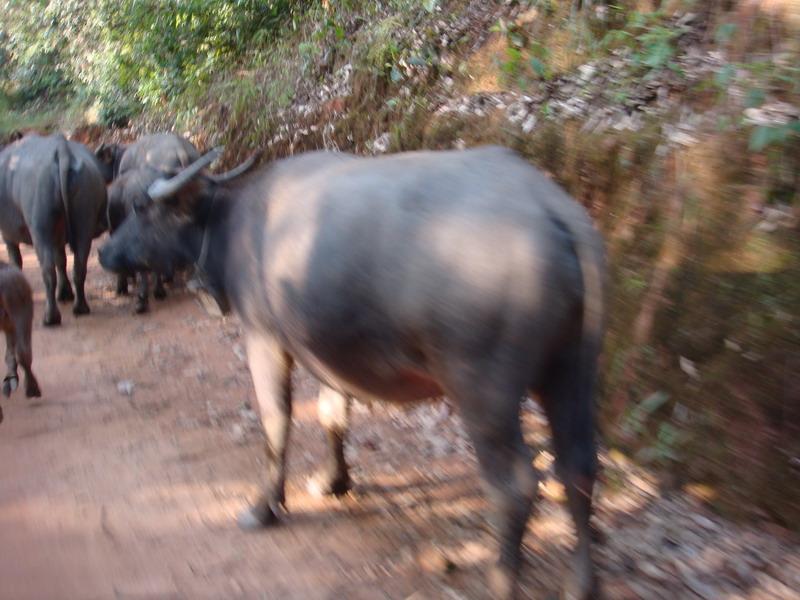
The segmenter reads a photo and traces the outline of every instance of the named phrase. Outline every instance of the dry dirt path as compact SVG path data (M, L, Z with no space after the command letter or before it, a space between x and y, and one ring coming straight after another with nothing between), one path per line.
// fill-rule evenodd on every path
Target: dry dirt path
M43 286L33 251L24 249L25 272L35 291L34 367L45 395L28 401L19 393L2 401L6 421L0 425L0 600L32 600L132 598L348 598L483 598L481 572L490 555L475 463L457 421L438 405L403 410L356 405L349 454L358 488L343 502L315 499L305 492L305 482L324 454L323 434L316 421L316 383L303 373L296 374L296 405L288 487L289 525L258 533L240 532L233 516L257 491L263 468L257 419L249 405L254 398L236 321L210 318L183 290L172 290L166 302L153 302L148 316L132 316L132 300L114 298L112 279L99 268L94 251L86 288L93 314L76 320L65 306L61 328L42 329ZM611 598L795 598L800 585L800 546L786 531L734 526L710 515L688 496L664 497L646 473L606 459L605 466L617 485L605 495L597 517L609 540L597 558ZM525 596L545 599L559 586L571 537L562 506L554 499L550 483L526 539ZM529 439L540 448L547 441L542 419L535 410L526 409L525 418ZM536 461L547 471L550 457L544 451Z

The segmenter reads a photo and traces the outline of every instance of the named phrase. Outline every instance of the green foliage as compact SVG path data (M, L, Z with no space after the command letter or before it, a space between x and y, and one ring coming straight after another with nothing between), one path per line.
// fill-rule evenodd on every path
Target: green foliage
M534 40L529 41L526 32L513 23L507 22L501 19L489 30L503 34L506 38L507 46L505 50L506 60L499 62L498 67L509 80L515 81L524 88L530 79L548 80L552 78L552 70L549 63L550 51L544 44Z
M90 2L78 0L9 0L7 10L9 16L0 27L0 55L7 57L0 71L0 87L19 105L72 92L99 102L101 119L108 124L123 120L144 106L152 108L163 107L188 90L196 91L207 87L217 73L269 47L284 28L293 24L301 12L318 3L310 0L98 0Z
M752 129L749 141L749 150L756 152L760 152L773 145L786 145L791 139L800 137L800 121L794 121L784 124L769 126L761 125L757 126Z
M649 71L655 71L668 67L677 70L677 65L674 60L677 51L676 42L686 29L665 24L663 12L658 11L650 13L635 12L630 13L625 28L609 30L600 44L606 48L621 47L628 47L631 51L634 62L644 67Z
M737 30L737 26L732 23L724 23L719 25L715 33L715 40L717 44L722 45L726 44L730 41Z
M638 435L643 432L649 418L661 408L669 399L669 394L662 391L658 391L646 397L630 411L623 421L622 427L625 432Z

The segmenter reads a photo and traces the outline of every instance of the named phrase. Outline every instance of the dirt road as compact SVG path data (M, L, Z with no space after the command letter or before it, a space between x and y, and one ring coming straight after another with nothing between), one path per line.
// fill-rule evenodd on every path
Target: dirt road
M243 533L235 527L235 513L256 495L263 471L260 430L237 321L209 318L187 292L173 289L165 302L153 302L150 315L133 316L131 298L114 298L112 278L91 261L87 289L92 315L76 320L65 306L61 328L42 329L43 287L36 259L28 247L24 252L25 272L35 292L34 367L45 395L29 401L20 392L2 401L6 421L0 425L0 599L198 598L484 598L481 573L491 555L475 464L457 420L438 405L407 409L356 406L348 455L358 489L342 502L315 498L305 491L306 481L324 455L324 437L316 419L316 383L298 372L288 492L289 524L259 533ZM597 558L611 598L795 598L800 585L800 546L786 531L737 527L711 515L688 496L664 497L648 474L626 464L603 459L617 487L608 486L597 517L609 540ZM572 537L554 485L550 481L526 540L525 591L530 598L546 598L559 587ZM547 439L541 415L529 408L524 411L529 441L543 449ZM546 473L551 466L546 450L536 460Z

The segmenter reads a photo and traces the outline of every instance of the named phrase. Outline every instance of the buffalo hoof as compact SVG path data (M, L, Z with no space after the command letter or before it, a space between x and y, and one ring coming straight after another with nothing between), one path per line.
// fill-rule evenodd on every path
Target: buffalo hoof
M50 327L57 326L61 324L61 316L60 312L55 311L49 314L46 314L43 320L43 325L46 327Z
M90 313L90 309L86 301L77 303L73 307L73 314L77 316L85 315Z
M4 396L8 397L17 389L18 385L18 376L8 376L3 380L2 392Z
M57 297L58 302L69 302L73 301L75 297L73 291L70 287L64 287L59 290Z
M313 496L318 497L331 496L340 497L345 495L351 490L351 483L348 475L331 477L327 472L320 472L309 479L307 486L308 492Z
M30 398L35 397L41 397L42 394L37 380L32 375L26 379L26 397Z
M280 521L277 511L267 506L255 506L242 510L237 517L237 524L239 528L246 531L257 530L277 525Z
M146 299L138 298L135 304L134 309L135 314L143 314L149 312L149 304Z
M164 300L167 296L166 290L162 287L157 287L154 291L153 295L155 299L160 300Z

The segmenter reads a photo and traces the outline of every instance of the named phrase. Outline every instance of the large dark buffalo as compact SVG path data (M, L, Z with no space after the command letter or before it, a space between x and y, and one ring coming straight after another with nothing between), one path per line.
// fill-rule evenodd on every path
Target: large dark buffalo
M107 145L99 147L96 154L112 172L116 173L108 191L108 226L112 236L130 214L143 210L152 202L147 190L160 177L173 175L201 157L198 151L188 140L174 134L153 134L144 136L129 146ZM139 313L147 312L149 301L149 276L147 271L141 271L137 274L139 285L135 310ZM234 178L253 164L254 156L240 167L227 173L207 176L219 183ZM154 298L161 299L166 296L161 273L155 272ZM128 274L118 274L117 294L128 294Z
M95 154L103 166L105 179L111 182L108 188L108 231L113 235L128 215L147 206L151 201L147 193L148 188L157 178L173 175L201 157L198 150L191 142L180 136L169 133L144 135L131 145L103 144L96 149ZM134 274L139 281L135 311L139 313L147 312L149 305L149 274L146 270L135 273L122 273L118 275L116 290L118 295L128 295L128 278ZM163 300L166 296L161 274L155 273L154 298Z
M84 291L87 262L93 238L100 235L106 227L106 189L100 168L93 154L82 144L66 140L61 134L46 137L28 135L0 151L0 229L11 259L20 269L22 265L19 243L33 244L39 260L46 289L45 325L58 325L62 320L56 301L75 300L72 313L79 315L90 313ZM71 246L74 256L75 295L66 273L65 244Z
M213 153L171 179L157 181L149 190L156 203L126 222L100 250L101 265L116 272L146 266L167 271L193 263L202 271L208 290L225 311L231 304L245 325L250 368L267 437L268 484L258 502L239 519L245 527L275 524L284 504L287 441L291 419L290 369L297 360L327 385L320 397L320 414L329 434L331 454L324 481L327 492L341 494L350 486L343 450L350 396L404 402L447 394L459 409L476 450L488 494L496 509L500 544L499 565L490 575L495 597L513 597L521 560L520 543L537 489L537 477L519 425L520 400L528 393L538 394L550 420L558 466L578 535L575 571L568 584L568 597L586 599L597 591L590 554L590 516L596 467L593 400L597 358L603 333L605 271L602 242L583 209L551 181L508 149L489 147L465 151L408 153L377 158L358 158L347 154L315 152L279 161L222 187L199 174Z

